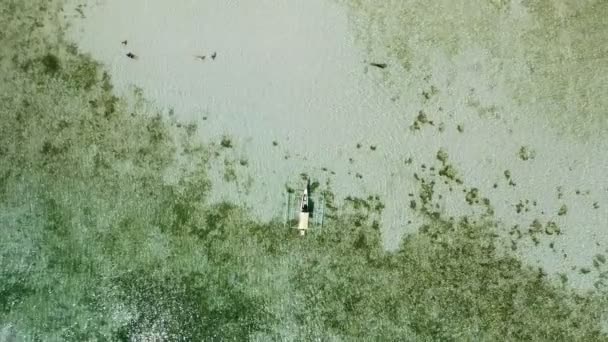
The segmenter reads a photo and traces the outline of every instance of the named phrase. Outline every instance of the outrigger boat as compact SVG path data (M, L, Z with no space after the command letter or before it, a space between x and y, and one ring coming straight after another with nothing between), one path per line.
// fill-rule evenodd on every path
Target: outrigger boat
M298 221L298 226L297 228L301 236L304 236L309 226L309 218L310 214L309 210L308 189L308 183L305 188L301 197L300 205L300 209Z
M310 185L308 180L300 196L287 190L286 196L285 211L284 225L288 225L295 229L297 229L300 236L305 236L310 228L320 228L323 226L324 210L324 201L322 197L315 197L314 195L310 195ZM293 225L297 222L297 225Z

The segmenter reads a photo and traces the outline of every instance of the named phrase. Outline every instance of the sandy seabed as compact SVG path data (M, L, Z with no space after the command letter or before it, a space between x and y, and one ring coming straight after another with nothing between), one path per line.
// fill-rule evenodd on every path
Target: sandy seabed
M535 218L544 223L554 221L563 233L552 238L553 247L528 245L517 251L531 263L541 265L550 273L570 273L573 287L592 287L592 278L578 277L573 267L589 267L594 255L607 252L608 226L607 140L599 138L579 139L562 134L543 118L531 114L510 97L506 85L492 81L488 74L489 57L475 45L452 58L438 52L427 55L431 70L407 70L397 58L380 47L369 50L358 40L347 7L328 0L259 1L245 2L212 0L171 2L143 0L107 0L86 6L72 0L65 8L71 40L106 66L119 93L129 95L136 86L157 108L181 121L197 123L201 140L218 142L226 135L234 145L226 155L227 161L235 164L237 181L224 182L225 166L223 158L210 173L214 181L214 200L230 200L248 207L262 220L281 217L286 186L301 187L300 173L329 186L338 197L379 195L385 206L382 218L385 247L395 249L402 235L414 232L424 220L410 208L410 194L419 190L413 173L423 174L433 165L438 169L437 150L443 149L465 185L460 187L438 184L434 189L445 216L459 216L479 213L465 201L464 186L476 188L491 201L495 216L507 230L517 224L526 231ZM433 124L423 124L419 130L411 130L422 108ZM387 63L386 70L368 65L368 61ZM496 103L500 111L488 110L481 117L479 108L490 108ZM516 213L519 202L528 209ZM565 204L568 213L557 215ZM419 95L431 91L430 99ZM125 57L131 51L137 59Z

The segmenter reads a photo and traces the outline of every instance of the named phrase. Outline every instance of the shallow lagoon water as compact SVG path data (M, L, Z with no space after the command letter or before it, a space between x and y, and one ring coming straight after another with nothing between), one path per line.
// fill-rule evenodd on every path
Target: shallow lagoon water
M600 323L606 318L605 289L599 280L596 293L573 293L569 287L605 274L606 255L598 253L576 280L561 273L561 285L546 278L546 270L533 268L495 247L502 241L525 257L553 242L553 251L562 237L575 242L556 222L532 218L541 201L526 200L513 204L518 223L531 219L530 227L511 228L489 222L474 223L479 215L495 220L497 201L486 196L482 177L474 180L469 169L455 163L459 139L485 131L458 116L454 136L434 134L450 132L448 124L437 124L440 109L415 112L411 137L444 139L422 156L425 166L413 159L404 175L414 179L412 196L408 195L408 212L430 220L416 234L408 235L398 253L384 252L379 239L392 237L384 231L382 236L369 214L383 207L374 200L347 200L321 234L314 233L302 240L291 236L280 224L249 221L248 213L226 204L215 207L204 203L207 193L206 154L217 152L218 177L240 185L247 172L247 156L238 152L236 138L223 137L213 146L198 146L192 125L155 115L154 107L128 106L113 93L111 80L91 58L77 54L77 46L64 44L54 9L60 0L48 6L26 2L7 2L0 4L0 19L7 30L0 33L2 62L0 142L0 218L2 234L0 253L0 339L47 340L212 340L218 338L241 340L313 340L317 339L440 340L459 338L467 340L601 340ZM374 80L396 91L390 97L405 94L413 109L422 106L416 100L439 100L444 90L458 95L458 89L443 88L424 65L448 65L463 47L461 41L432 59L412 60L400 44L396 63L410 72L388 73ZM516 147L516 157L500 175L495 194L520 191L522 175L513 165L536 167L541 154L532 144ZM554 217L566 219L579 208L568 201L573 196L566 187L557 189ZM476 101L470 93L462 106L471 106L477 114L501 114L501 106L485 106L490 100ZM434 84L407 94L397 80L407 83L407 74L413 84L422 80ZM449 213L460 214L474 212L456 223L447 222ZM350 18L364 29L369 15ZM411 30L391 32L399 42ZM591 197L593 191L574 190L574 195ZM86 8L80 6L74 13L86 19ZM419 37L416 51L424 55L424 45ZM229 192L216 180L216 193ZM434 74L453 76L447 67ZM385 21L396 20L385 13L380 17ZM477 49L466 56L484 55ZM571 139L574 147L585 139ZM367 36L355 35L360 43ZM370 54L383 50L367 48ZM555 120L547 126L559 127Z
M517 2L474 6L476 11L459 11L457 5L421 6L418 2L374 4L363 1L340 3L321 0L288 2L263 1L252 4L212 1L169 4L164 2L107 0L83 9L84 17L74 11L77 2L64 7L71 37L81 50L104 63L121 94L130 94L136 86L152 104L178 120L196 123L202 141L220 143L223 136L231 141L231 148L215 161L213 198L246 205L262 220L281 217L286 186L301 188L300 174L305 173L339 197L379 195L385 207L382 216L384 247L395 250L402 235L414 232L424 220L410 202L418 199L419 183L414 174L434 180L435 209L447 217L480 216L490 210L501 225L507 247L516 241L520 256L552 273L570 274L574 287L591 288L594 277L580 277L579 268L589 267L595 254L607 252L608 198L606 142L601 133L605 86L589 70L589 63L602 70L607 64L591 47L586 56L580 39L572 39L584 28L582 20L554 27L553 35L561 38L564 50L551 38L544 57L538 47L543 25L577 14L597 18L583 6L564 4L555 16ZM513 239L539 225L558 225L561 234L542 237L542 241ZM437 159L437 151L444 150L462 185L439 172L444 165ZM591 20L593 34L582 39L601 38L602 26ZM369 61L388 63L386 70L369 66ZM472 189L478 194L477 203L466 199ZM124 57L127 50L137 54L137 61ZM583 102L586 116L575 114ZM570 77L560 76L556 68L567 71Z

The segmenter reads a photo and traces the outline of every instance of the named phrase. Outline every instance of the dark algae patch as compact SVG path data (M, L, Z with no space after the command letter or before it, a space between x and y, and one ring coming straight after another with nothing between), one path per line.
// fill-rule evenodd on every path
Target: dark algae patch
M45 72L49 74L53 74L57 73L60 69L60 62L59 58L55 55L50 53L48 53L41 58L41 62L44 67Z
M414 121L410 127L410 130L415 131L416 131L420 130L423 126L428 125L434 126L434 122L431 120L429 120L425 112L421 110L420 110L417 115Z
M438 175L450 181L452 181L458 184L462 184L463 182L458 176L457 172L453 165L449 163L448 159L449 157L447 153L444 149L439 149L436 155L437 160L439 160L441 164L441 168L439 170Z
M518 152L518 155L521 160L526 161L533 159L536 157L536 152L532 149L526 146L521 146Z
M193 127L173 125L161 115L128 108L113 93L109 78L83 55L68 52L68 45L54 39L60 32L34 24L56 14L31 2L5 1L0 4L2 58L19 51L20 57L3 67L0 131L0 261L0 338L18 341L270 341L277 340L452 341L499 340L522 341L602 341L608 337L600 331L600 319L607 302L599 293L576 294L549 281L541 271L529 268L497 249L492 220L444 219L439 211L432 211L434 182L424 183L417 197L403 197L427 222L415 233L404 238L398 251L386 252L381 243L379 215L385 207L378 196L351 198L338 205L327 190L321 191L330 213L322 231L315 231L302 240L278 223L255 223L245 209L229 203L210 204L206 201L210 186L205 170L213 147L194 142ZM39 60L39 51L56 51L60 67L53 73L34 68L26 70L18 67L24 59ZM81 74L65 73L77 64L85 66ZM468 193L473 203L484 198L472 189ZM598 255L593 259L602 266L607 258ZM32 43L43 44L41 49L29 49ZM446 165L448 159L438 153L438 160ZM46 35L51 37L32 42L27 40ZM31 29L31 35L19 35L26 28ZM534 226L541 233L548 225Z
M220 145L224 148L232 148L233 146L232 140L228 136L224 136L221 138Z

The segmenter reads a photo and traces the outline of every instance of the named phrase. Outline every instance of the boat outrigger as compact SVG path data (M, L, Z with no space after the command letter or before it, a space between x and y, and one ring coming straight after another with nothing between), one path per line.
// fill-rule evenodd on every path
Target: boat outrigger
M288 192L287 195L285 217L285 224L293 224L292 221L297 221L297 226L293 227L297 229L300 236L305 236L310 227L322 227L323 223L324 207L322 198L311 198L309 194L309 183L307 182L298 202L295 198L292 203L292 198L296 194ZM291 209L291 203L300 204L296 207Z

